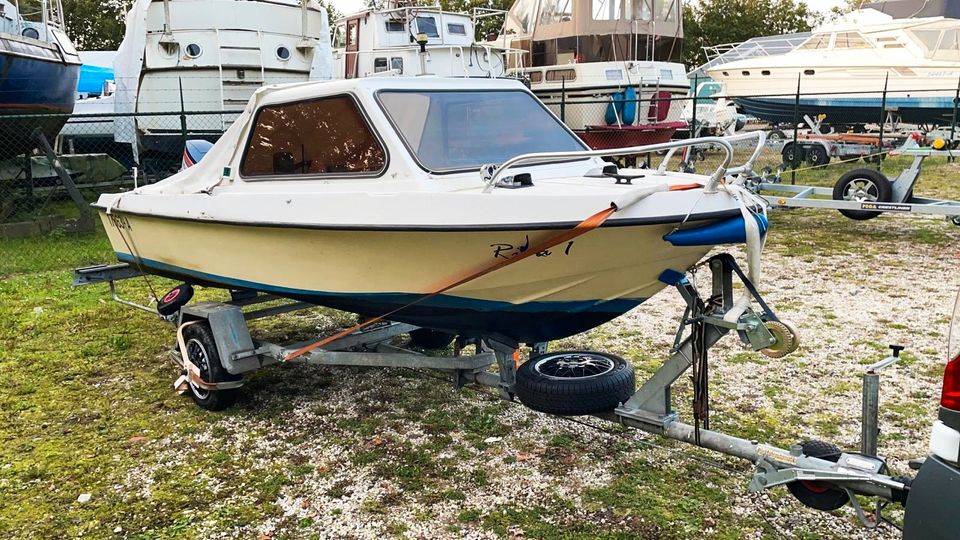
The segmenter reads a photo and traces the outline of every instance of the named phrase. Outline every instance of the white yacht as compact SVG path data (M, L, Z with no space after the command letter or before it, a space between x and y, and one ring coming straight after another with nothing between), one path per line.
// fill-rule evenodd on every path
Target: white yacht
M114 137L119 142L142 145L148 149L178 154L183 151L182 132L193 138L217 138L232 123L257 88L269 84L331 79L330 32L325 8L315 0L137 0L127 15L125 36L114 63L116 80L115 113L143 113L136 118L120 117L114 121ZM186 111L185 125L181 125L180 111ZM201 111L212 114L188 114Z
M685 126L682 118L683 101L672 99L685 97L689 88L685 67L679 61L682 38L682 6L679 0L522 0L518 0L507 13L502 33L490 42L505 48L525 50L524 54L508 54L509 73L527 78L533 91L591 146L598 148L654 143L668 140L678 128Z
M395 0L382 7L371 7L336 20L335 27L334 74L336 78L358 78L379 75L433 75L449 77L500 77L505 75L504 59L500 48L475 43L475 27L469 15L442 11L438 6L418 6Z
M960 76L960 20L941 17L895 19L874 9L864 9L819 27L799 46L783 54L757 56L706 67L706 74L724 85L723 95L733 99L744 113L773 122L792 122L799 81L799 117L824 114L830 124L857 124L878 122L886 88L885 106L888 111L907 123L940 124L950 121Z

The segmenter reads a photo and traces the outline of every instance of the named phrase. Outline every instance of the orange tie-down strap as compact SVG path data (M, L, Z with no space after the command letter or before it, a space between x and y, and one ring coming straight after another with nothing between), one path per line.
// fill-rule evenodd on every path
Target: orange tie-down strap
M316 349L390 317L403 310L423 302L456 287L474 280L587 233L598 228L612 215L619 209L612 204L607 208L594 214L581 222L571 229L564 231L528 248L509 259L501 259L479 270L462 277L454 278L441 287L432 292L424 294L411 302L379 316L364 321L354 326L300 348L285 355L281 361L285 362L293 360ZM702 188L701 183L671 185L668 191L679 191Z

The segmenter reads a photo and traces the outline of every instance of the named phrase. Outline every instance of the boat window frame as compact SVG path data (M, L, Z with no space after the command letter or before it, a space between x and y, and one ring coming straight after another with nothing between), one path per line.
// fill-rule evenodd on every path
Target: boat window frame
M463 92L463 89L443 89L427 90L403 88L382 88L374 91L374 99L380 108L383 115L418 167L428 173L436 175L449 175L473 172L479 172L481 166L435 170L431 169L421 162L416 152L410 145L380 99L380 93L454 93ZM540 107L550 116L582 146L584 151L591 150L587 144L572 130L563 122L533 93L522 88L513 89L505 88L495 89L470 89L466 91L486 92L490 93L501 92L521 93L532 97L534 103ZM511 167L517 169L551 164L575 162L587 160L593 158L585 157L532 162L520 164Z
M291 101L260 105L254 112L251 124L244 142L243 150L237 168L238 177L245 182L302 180L309 181L335 179L374 179L383 177L390 167L391 158L388 146L372 121L370 116L362 106L358 97L353 91L344 91L339 93ZM333 173L280 174L249 176L243 174L243 165L246 160L259 115L265 109L272 106L283 106L320 101L348 97L353 103L368 128L383 151L384 159L382 168L377 172Z

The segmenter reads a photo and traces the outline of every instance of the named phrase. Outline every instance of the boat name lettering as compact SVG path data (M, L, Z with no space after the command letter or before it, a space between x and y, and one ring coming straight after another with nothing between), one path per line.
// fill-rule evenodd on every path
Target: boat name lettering
M110 214L109 217L111 222L115 228L128 230L132 228L126 216L114 214Z
M491 244L490 247L493 248L493 258L509 260L527 251L530 247L530 242L528 234L522 243L517 245L509 243L499 243ZM555 253L549 249L545 249L536 253L536 257L548 257ZM574 242L571 239L565 246L562 252L563 255L569 255Z

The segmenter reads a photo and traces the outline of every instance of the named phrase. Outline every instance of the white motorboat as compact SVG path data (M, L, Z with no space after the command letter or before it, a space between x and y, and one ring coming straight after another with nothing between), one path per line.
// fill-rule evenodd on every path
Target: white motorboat
M368 8L335 21L334 75L338 78L353 78L377 75L417 75L428 74L453 77L501 77L506 73L501 49L476 43L474 23L468 15L443 11L439 7L413 6L406 2L390 2L385 6Z
M773 122L792 122L796 117L824 115L831 124L861 124L881 121L881 105L905 122L927 124L942 124L951 120L960 74L960 20L941 17L897 19L871 9L864 9L819 27L800 45L784 54L763 55L707 66L706 74L724 85L724 96L733 99L744 113ZM799 110L794 112L799 83Z
M720 178L750 168L720 169L712 176L656 170L620 170L600 159L519 82L514 80L418 77L375 77L266 87L256 92L244 112L200 162L158 183L123 193L102 195L96 204L117 257L146 271L200 284L265 292L371 316L390 314L390 319L464 335L501 335L525 342L548 340L587 330L633 308L679 277L718 243L750 241L756 246L766 222L732 179L720 185ZM648 147L650 151L711 142L725 148L728 166L733 149L725 139L702 139Z
M689 89L685 67L679 61L682 38L682 9L680 1L562 0L518 0L507 14L501 34L490 42L505 48L526 50L523 54L507 54L510 74L527 78L534 93L551 107L576 132L593 148L605 148L662 142L670 139L677 130L686 126L682 119L683 100Z
M332 77L329 27L325 8L314 0L137 0L127 15L126 32L114 63L116 80L115 113L139 113L137 117L118 117L114 123L115 140L178 155L183 151L182 131L192 138L216 138L229 127L255 90L263 85L328 79ZM186 111L185 125L181 125L180 111Z

